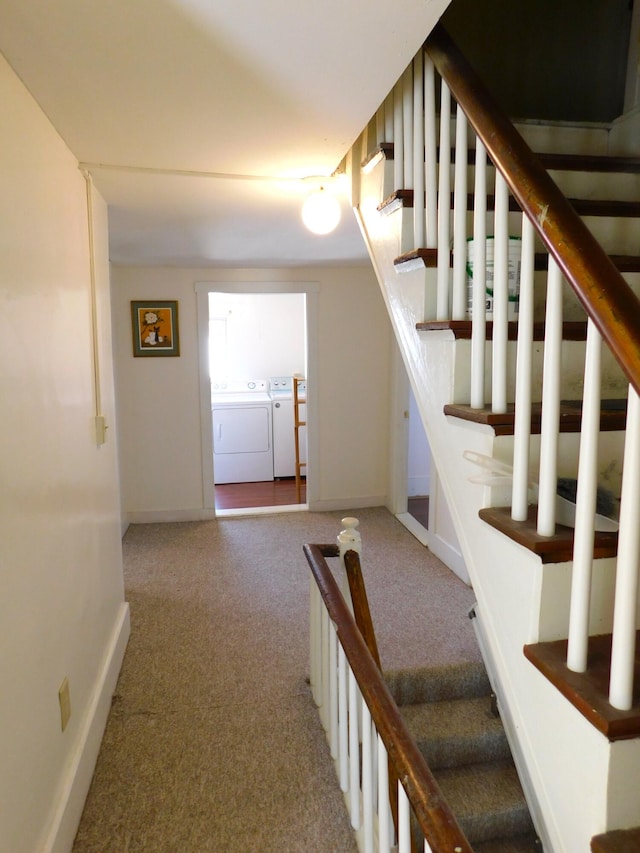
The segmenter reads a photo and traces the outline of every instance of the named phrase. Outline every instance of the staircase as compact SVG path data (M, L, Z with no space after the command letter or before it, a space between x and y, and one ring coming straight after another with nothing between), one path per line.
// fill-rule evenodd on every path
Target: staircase
M635 415L640 361L640 304L619 273L636 287L640 264L640 160L606 156L608 130L589 134L588 153L569 150L579 135L571 128L568 144L559 128L522 127L523 134L544 147L531 182L511 183L524 154L501 118L489 128L493 105L450 57L447 38L437 33L425 56L417 57L347 158L355 212L366 240L429 439L432 454L476 595L478 636L531 815L545 851L595 851L635 849L614 844L636 843L640 812L640 795L628 785L640 763L640 697L634 675L640 666L636 642L638 542L637 529L639 430ZM465 808L472 785L458 798L457 781L474 765L476 777L490 751L503 748L493 719L478 739L468 736L471 752L456 769L441 762L456 751L437 735L439 718L487 720L488 698L454 693L441 702L402 704L403 714L444 791L460 807L459 820L477 850L508 849L482 846L484 837ZM466 239L473 236L479 246L493 232L505 247L508 235L522 235L523 249L519 318L509 315L506 268L496 273L493 320L485 323L482 275L474 275L473 316L467 317ZM597 485L622 498L619 531L591 531ZM562 477L579 480L575 526L558 523L556 492ZM472 486L479 473L468 454L513 468L512 483L497 475ZM484 163L486 140L500 139L503 131L510 140ZM521 827L523 850L533 849L534 835L524 822ZM434 98L435 66L448 81ZM478 97L480 107L470 118L465 99ZM565 191L548 188L546 169ZM532 471L538 481L536 501L531 498ZM593 244L594 236L607 249L609 259ZM456 110L450 108L451 91L459 100ZM599 334L606 344L600 357Z
M505 850L514 853L533 853L540 849L504 731L484 668L480 665L465 664L454 667L399 673L388 673L385 679L398 705L407 727L432 771L441 790L476 853L498 853Z

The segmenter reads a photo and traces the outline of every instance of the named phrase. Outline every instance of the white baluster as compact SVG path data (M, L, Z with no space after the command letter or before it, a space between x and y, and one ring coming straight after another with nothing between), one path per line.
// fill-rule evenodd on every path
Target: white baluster
M589 623L598 478L598 439L600 431L601 375L601 337L593 322L588 320L585 358L585 368L576 507L567 663L568 668L577 672L585 672L587 667Z
M410 853L411 849L410 805L409 800L402 784L398 781L398 853Z
M346 793L349 787L348 744L348 664L342 644L339 644L338 651L338 715L339 737L339 779L341 790Z
M364 848L365 853L373 853L373 793L374 789L373 764L372 724L370 711L364 699L362 705L362 784L363 806Z
M321 702L321 627L322 611L323 607L320 592L313 578L310 584L310 681L315 704L319 706Z
M517 348L515 402L514 443L512 498L512 519L524 522L528 516L529 465L530 451L532 388L534 305L535 234L533 226L527 217L522 215L522 244L519 318Z
M385 103L384 101L377 111L375 116L376 132L376 147L379 147L381 143L387 141L385 138Z
M388 755L382 739L378 733L377 741L378 747L378 832L380 853L389 853L393 843L392 836L392 826L389 795Z
M450 137L451 103L450 90L443 80L441 86L440 129L440 151L438 201L437 290L436 320L449 320L450 235L450 210L451 206L450 195L451 178L450 174L451 144Z
M457 104L456 117L454 191L453 261L452 312L452 320L465 320L467 308L467 276L466 272L467 254L466 232L467 210L467 172L468 166L467 119L461 108Z
M638 594L638 575L640 563L640 526L638 522L638 506L640 499L640 399L631 385L629 391L625 443L623 476L620 509L616 585L614 612L610 690L609 701L616 709L629 710L632 706Z
M413 189L413 98L412 65L410 64L405 70L402 77L403 101L404 154L403 185L405 189Z
M403 189L404 171L404 139L403 116L403 94L402 77L395 86L393 90L393 130L394 152L394 190Z
M414 133L413 156L413 172L414 204L413 208L414 222L414 248L425 246L425 176L424 143L424 90L423 52L419 51L414 59L413 68L413 117Z
M436 129L435 80L435 70L432 62L425 54L424 63L424 91L425 95L424 114L425 162L426 206L426 247L431 248L437 247L437 152Z
M543 536L552 536L555 532L557 478L557 456L559 433L560 389L562 337L562 274L555 260L550 255L547 283L547 297L543 370L542 409L537 532Z
M500 173L496 169L495 190L494 240L493 321L492 372L492 412L502 413L507 412L508 323L508 243L509 237L508 214L508 202L509 194L508 185Z
M334 623L330 621L329 632L329 713L328 718L329 728L328 732L329 736L329 743L331 755L334 760L338 758L338 668L337 649L338 645L337 636L337 630Z
M394 118L393 95L393 90L386 98L384 102L384 137L382 141L394 143Z
M474 230L473 245L472 306L471 310L472 324L470 405L479 410L485 406L485 366L486 344L486 213L486 183L487 165L486 150L480 138L476 138L474 197Z
M358 830L361 824L360 805L360 760L358 719L359 715L360 693L353 671L349 667L349 763L350 773L349 790L350 796L349 805L351 824L354 829Z
M319 707L319 715L325 731L328 731L329 723L330 683L329 672L329 645L330 621L329 614L323 606L321 625L321 703Z

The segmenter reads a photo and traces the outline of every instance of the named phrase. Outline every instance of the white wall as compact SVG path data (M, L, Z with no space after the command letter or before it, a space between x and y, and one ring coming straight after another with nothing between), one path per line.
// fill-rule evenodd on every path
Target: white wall
M310 469L314 496L311 509L353 508L385 504L387 492L390 326L373 270L368 267L253 270L221 270L116 267L112 268L115 356L121 450L123 508L133 521L203 517L203 494L195 282L318 282L316 329L312 330L318 341L316 414L310 427L310 440L316 444L318 465ZM132 299L179 299L181 354L180 358L133 358L129 307Z
M0 337L1 436L0 475L0 537L2 542L0 612L0 850L23 853L70 849L90 779L128 630L128 611L123 601L123 589L111 355L106 207L97 195L92 206L96 252L95 313L102 410L111 428L107 444L97 446L94 424L95 398L92 321L93 304L90 272L86 186L77 163L7 63L0 57L0 121L3 129L0 156L0 291L3 309L3 331ZM69 678L72 716L65 732L61 731L58 691L64 677Z

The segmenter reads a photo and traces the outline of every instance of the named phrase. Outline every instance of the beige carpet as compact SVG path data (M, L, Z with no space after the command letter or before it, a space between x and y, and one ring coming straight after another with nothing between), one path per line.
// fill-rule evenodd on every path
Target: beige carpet
M126 597L131 607L132 633L92 785L73 850L160 853L350 851L356 849L326 743L308 687L308 594L310 573L302 551L303 543L334 543L344 513L297 513L196 523L131 526L124 540ZM384 508L357 511L364 543L362 564L384 669L479 660L479 655L468 614L474 594L434 558Z

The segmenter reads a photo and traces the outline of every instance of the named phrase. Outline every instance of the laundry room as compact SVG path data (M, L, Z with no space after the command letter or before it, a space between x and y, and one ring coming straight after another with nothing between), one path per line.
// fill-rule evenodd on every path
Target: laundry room
M266 293L210 292L209 297L209 362L212 408L214 482L217 488L225 484L260 483L300 477L304 472L306 436L306 317L304 293Z

